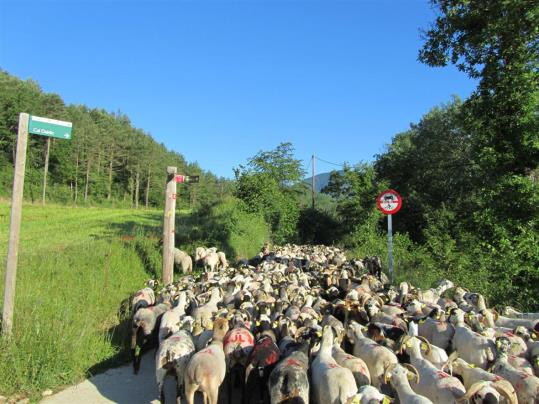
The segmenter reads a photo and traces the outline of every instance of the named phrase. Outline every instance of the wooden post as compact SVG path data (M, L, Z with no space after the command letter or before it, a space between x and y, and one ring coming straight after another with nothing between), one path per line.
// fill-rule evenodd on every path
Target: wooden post
M175 241L175 220L176 198L176 179L177 167L167 167L167 181L166 185L164 218L163 229L163 272L162 277L163 285L167 285L173 282L174 249Z
M21 220L26 156L28 133L29 114L20 112L19 121L17 143L11 209L10 228L6 266L4 298L2 324L2 333L4 337L10 337L12 333L14 305L15 301L16 276Z
M47 137L46 142L46 152L45 156L44 175L43 181L42 200L42 205L45 205L46 199L46 193L47 179L49 160L50 147L51 139L50 137Z

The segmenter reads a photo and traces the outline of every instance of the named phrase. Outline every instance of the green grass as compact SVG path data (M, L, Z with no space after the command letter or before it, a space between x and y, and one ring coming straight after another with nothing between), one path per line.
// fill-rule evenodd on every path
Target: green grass
M0 395L23 393L35 399L42 390L76 382L89 375L126 360L125 342L127 335L127 321L118 319L118 310L123 300L145 283L160 268L159 245L162 211L154 210L131 210L24 205L18 266L13 336L10 341L0 341ZM0 258L4 264L7 248L10 208L6 202L0 202ZM0 275L3 281L5 268L3 263ZM3 303L3 287L0 296Z

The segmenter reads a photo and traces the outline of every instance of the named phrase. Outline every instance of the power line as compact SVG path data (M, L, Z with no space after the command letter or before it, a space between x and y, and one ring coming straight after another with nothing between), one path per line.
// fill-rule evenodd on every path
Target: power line
M332 165L344 168L347 167L344 164L334 163L318 157L316 156L315 155L315 159L331 165Z

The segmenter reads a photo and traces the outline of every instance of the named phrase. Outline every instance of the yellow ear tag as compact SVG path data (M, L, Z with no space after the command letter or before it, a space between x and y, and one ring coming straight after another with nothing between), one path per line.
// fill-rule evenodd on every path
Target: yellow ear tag
M422 350L426 350L428 349L428 345L427 344L423 342L422 344L421 342L421 348Z
M317 331L316 335L319 337L322 337L322 332L321 331Z
M497 341L496 342L496 347L499 349L501 346L501 344L499 340Z
M351 404L360 404L360 399L358 395L357 395L355 396L354 396L351 402Z
M469 368L474 368L477 367L473 364L469 364Z
M426 304L422 304L422 306L420 307L425 308L426 306Z
M273 322L273 327L276 328L278 327L278 322L276 321Z
M535 340L536 338L537 340L538 335L534 332L532 332L531 337L531 338Z
M420 321L419 319L419 324L421 324L425 323L426 319L421 319Z
M260 321L256 321L256 326L260 326Z
M411 341L408 341L406 344L407 347L410 348L412 347L412 345Z
M408 380L411 381L414 379L415 375L409 372L408 371L407 376Z
M388 396L384 396L384 398L382 402L382 404L390 404L391 402L390 398Z

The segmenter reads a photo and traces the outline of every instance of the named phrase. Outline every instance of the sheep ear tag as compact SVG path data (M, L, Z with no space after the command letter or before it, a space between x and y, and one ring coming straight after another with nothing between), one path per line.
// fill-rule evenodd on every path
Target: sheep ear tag
M322 337L322 332L321 331L317 331L316 334L318 337Z
M141 348L141 347L137 345L135 349L135 356L138 356L140 354Z
M476 367L475 364L471 364L471 362L468 366L470 367L468 368L475 368Z
M406 344L406 345L408 348L412 348L413 345L411 341L408 341Z
M426 351L428 348L427 344L423 342L422 344L421 342L421 349Z
M413 373L409 372L407 374L407 378L410 382L411 381L414 379L415 375Z
M537 333L533 332L531 334L531 338L534 340L536 340L538 337Z
M359 395L356 394L352 399L350 402L350 404L360 404L361 402Z
M390 398L388 396L384 396L384 399L382 400L382 404L390 404L391 402Z
M260 321L256 321L256 326L260 326Z
M500 340L497 340L496 343L496 347L499 349L501 347L501 343Z

